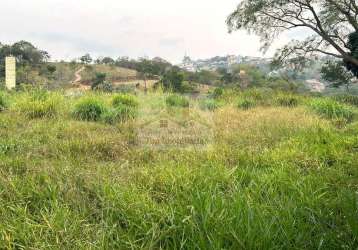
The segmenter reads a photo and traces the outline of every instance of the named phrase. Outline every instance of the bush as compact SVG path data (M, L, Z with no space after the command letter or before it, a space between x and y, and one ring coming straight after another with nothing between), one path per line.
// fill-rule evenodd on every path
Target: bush
M186 108L184 107L189 107L189 101L185 97L178 95L171 95L166 98L166 103L168 107L181 107Z
M5 110L8 106L7 98L4 93L0 92L0 112Z
M87 121L96 121L100 120L101 116L106 112L106 109L103 103L95 98L91 97L86 97L79 101L75 106L72 114L75 119Z
M121 105L114 108L112 108L108 110L103 114L102 119L105 123L112 124L118 123L119 122L124 122L133 119L137 116L137 111L135 108L127 106Z
M288 107L294 107L298 105L298 98L290 95L281 95L276 98L276 103L281 106Z
M210 99L207 99L203 100L200 104L200 108L203 110L207 110L212 111L218 108L219 108L219 103L218 105L217 101Z
M125 106L133 108L137 108L139 105L137 98L135 96L127 94L121 94L114 96L114 97L112 101L112 105L115 107Z
M348 121L350 121L353 119L354 113L352 109L350 107L333 100L329 99L313 99L309 104L310 108L317 113L322 116L326 118L333 119L344 119Z
M23 97L16 105L16 109L21 113L31 119L40 118L54 118L59 114L62 101L62 96L52 93L51 94L44 90L36 90L32 92L27 96Z
M247 110L256 106L256 102L252 100L248 99L242 99L244 100L240 100L237 105L238 108L242 109Z
M220 97L222 96L224 92L222 88L215 88L212 94L212 98L216 98L215 99Z
M93 89L96 91L104 92L109 93L113 92L113 87L112 83L108 82L104 82L104 83L98 85Z

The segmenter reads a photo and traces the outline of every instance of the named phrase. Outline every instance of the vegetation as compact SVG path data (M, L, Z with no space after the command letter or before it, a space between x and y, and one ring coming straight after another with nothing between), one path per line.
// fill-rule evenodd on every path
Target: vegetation
M0 92L0 112L5 110L6 109L8 105L8 101L6 95L4 93Z
M235 11L228 17L227 21L230 31L240 29L245 29L261 37L263 44L262 48L265 52L277 37L282 33L288 30L297 29L304 29L310 32L302 41L297 40L293 40L278 52L274 61L274 65L290 67L294 64L300 69L315 56L322 55L333 57L339 61L336 66L328 65L324 71L340 68L338 72L331 72L336 75L346 75L348 71L352 73L357 77L358 67L358 20L357 22L358 8L356 0L343 1L325 0L311 1L289 0L245 0L240 3ZM336 84L345 84L345 82L340 80L335 80ZM340 67L341 63L346 68Z
M189 107L189 103L188 99L180 95L175 94L168 96L166 99L166 103L168 107L180 107L184 108Z
M239 109L240 108L244 110L247 110L256 106L256 105L255 101L248 99L240 99L237 105Z
M54 93L49 93L42 90L36 89L32 91L27 95L25 94L20 94L16 102L14 107L16 111L21 113L30 119L43 118L54 118L60 114L61 110L61 106L63 103L61 95Z
M200 102L200 107L202 110L206 110L213 111L219 108L220 106L220 105L217 100L211 99L205 99Z
M105 112L106 110L104 104L99 100L95 97L86 97L82 99L75 105L75 106L72 114L75 119L86 121L98 121Z
M122 106L120 105L127 106L133 108L137 108L139 104L137 99L135 96L127 94L119 94L121 95L116 95L113 97L112 104L115 107Z
M351 107L339 103L333 100L329 99L315 99L310 102L310 106L314 111L323 116L327 118L334 119L344 119L348 121L352 121L354 114L354 112Z
M155 125L155 118L165 110L165 104L187 107L189 100L179 95L166 96L160 93L139 94L138 98L104 93L87 93L80 97L64 96L61 92L29 91L8 93L9 108L0 114L0 248L69 249L86 249L90 248L111 249L247 249L354 249L358 247L357 193L358 177L357 152L358 134L357 118L352 115L358 108L342 104L326 97L305 97L289 94L290 98L304 99L295 105L277 106L275 101L283 94L263 89L251 89L244 92L226 89L219 99L209 99L208 103L220 102L220 109L199 110L203 98L190 100L192 116L200 114L203 123L210 117L213 140L200 147L179 145L169 148L143 147L141 130ZM31 107L33 103L56 102L56 120L47 115L35 120L25 112L20 112L22 107ZM117 106L137 107L136 120L117 120ZM235 108L238 99L252 100L256 107L247 111ZM337 127L334 120L337 116L350 120L342 127ZM192 137L199 133L189 125L183 125ZM174 133L179 129L174 124Z

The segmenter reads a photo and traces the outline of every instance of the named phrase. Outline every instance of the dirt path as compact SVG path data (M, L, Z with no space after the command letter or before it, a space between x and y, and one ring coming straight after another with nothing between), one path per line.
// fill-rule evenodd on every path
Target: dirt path
M71 84L75 84L80 82L82 78L81 74L80 74L84 69L85 71L85 67L83 65L80 69L75 72L75 80L71 82L73 83Z

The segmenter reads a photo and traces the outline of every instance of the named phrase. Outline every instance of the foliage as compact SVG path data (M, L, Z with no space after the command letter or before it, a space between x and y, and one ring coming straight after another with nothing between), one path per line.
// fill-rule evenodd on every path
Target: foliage
M350 50L349 55L356 59L358 59L358 31L356 28L356 31L350 34L348 39L347 48ZM354 76L358 78L358 65L356 64L354 64L346 60L344 60L344 64L348 70L352 72Z
M88 54L86 54L81 57L80 56L80 61L85 64L90 64L93 60L91 56L89 55L91 54L86 53Z
M276 99L276 103L281 106L288 107L293 107L297 106L299 102L298 98L292 95L286 94L280 94Z
M354 112L353 111L349 106L342 104L339 103L331 99L326 98L323 98L319 99L315 99L310 102L309 105L312 110L326 118L333 119L344 119L348 121L352 120L354 116Z
M163 59L159 58L155 58L151 60L146 59L138 60L140 61L132 60L127 59L129 58L124 57L122 58L118 58L115 63L116 65L117 66L126 68L133 69L139 72L146 74L150 77L163 75L166 71L173 67L172 66L169 62L168 62Z
M5 110L6 108L7 110L8 104L8 99L6 95L2 92L0 90L0 112Z
M104 104L101 101L94 97L86 97L82 99L74 106L74 109L72 113L73 117L78 120L89 121L99 121L102 115L106 112L106 108Z
M228 17L227 21L230 31L240 29L245 29L259 36L262 42L262 50L266 51L279 35L288 30L296 29L301 30L307 30L312 35L306 36L303 41L294 40L278 52L274 61L283 63L287 66L296 65L300 68L308 61L318 54L330 55L341 59L353 65L358 66L358 59L351 54L348 47L346 38L353 32L358 31L358 23L357 18L358 10L356 1L352 0L348 1L327 1L323 0L313 1L287 0L245 0L240 2L236 10ZM351 44L356 40L351 36Z
M200 102L200 107L202 110L206 110L213 111L219 108L220 106L218 102L216 100L212 99L205 99Z
M194 72L189 72L185 71L183 72L185 81L199 83L203 84L214 85L219 82L220 78L220 74L217 72L205 70L200 70L202 71Z
M216 88L215 88L212 94L211 93L212 98L217 99L223 96L224 91L223 88L218 87Z
M206 111L197 112L212 117L213 139L207 146L197 148L145 148L132 142L141 126L129 120L114 127L103 123L77 122L65 113L60 113L57 119L44 119L33 121L11 109L0 114L0 238L0 249L222 249L356 249L358 244L357 225L357 212L358 158L357 143L358 125L356 120L342 129L334 127L331 122L306 111L303 107L285 108L274 106L259 106L247 112L232 107L232 100L261 93L257 99L264 100L274 97L276 93L256 90L249 93L233 92L225 91L224 106L213 113ZM164 94L150 92L139 96L148 114L141 113L139 119L152 121L164 107L155 104L163 103ZM36 93L33 98L29 93L10 92L9 97L15 105L25 97L31 100L45 99L53 93ZM109 104L114 96L97 92L95 97L86 97ZM64 111L71 110L79 101L71 97L64 97L68 106Z
M114 96L112 100L112 105L115 107L121 106L125 106L133 108L137 108L139 105L139 103L136 97L132 95L128 94L118 94Z
M97 59L96 58L95 63L100 64L110 65L114 65L115 64L115 60L110 57L101 57Z
M350 105L352 105L358 107L358 96L356 95L344 94L339 95L333 96L333 97L336 101Z
M178 68L173 68L164 73L164 74L161 81L163 86L165 90L170 90L176 92L181 92L182 90L182 86L184 78L184 76L180 71Z
M20 41L10 45L0 44L0 78L5 76L5 57L12 55L16 58L17 66L19 71L26 69L27 72L30 72L32 68L36 68L45 62L50 58L48 52L40 50L30 43L26 41Z
M249 110L247 109L254 108L256 106L256 102L254 100L246 99L240 99L237 104L237 107L244 110Z
M94 89L94 90L102 92L109 93L113 92L114 88L112 83L106 81L102 83L97 85Z
M50 64L46 66L47 70L49 73L51 75L55 73L57 69L55 65L52 65Z
M343 85L345 85L348 92L349 88L349 85L352 84L352 80L354 77L352 73L348 71L347 71L342 62L335 62L329 61L323 66L321 71L323 79L324 79L330 82L332 87L338 88Z
M63 102L62 96L54 93L50 93L45 90L39 89L35 89L31 91L23 93L21 99L19 99L15 106L15 110L16 110L30 119L43 118L54 118L59 116Z
M166 99L166 105L169 107L180 107L184 108L189 107L189 103L188 99L183 96L174 94L169 96Z
M138 114L137 108L120 104L112 108L111 108L107 110L103 113L102 118L103 121L108 124L115 124L119 122L125 122L129 120L131 120L137 117L137 112Z
M92 89L94 89L99 85L103 84L105 82L107 74L102 72L97 72L95 73L95 77L92 81Z

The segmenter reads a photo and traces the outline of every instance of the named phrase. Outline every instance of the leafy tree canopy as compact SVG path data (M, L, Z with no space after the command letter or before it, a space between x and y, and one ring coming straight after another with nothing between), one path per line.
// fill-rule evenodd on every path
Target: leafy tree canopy
M245 29L251 33L258 35L261 39L262 43L262 50L266 51L277 37L284 32L289 30L298 29L303 33L312 34L301 40L293 40L276 54L276 62L303 64L307 59L319 54L329 55L340 59L347 64L349 70L356 70L358 66L358 60L355 49L357 44L358 20L357 21L358 12L358 5L357 0L243 0L238 6L236 10L228 17L227 21L230 31L241 29Z
M29 42L25 41L20 41L10 45L0 44L0 77L4 77L5 71L4 65L5 63L5 57L12 55L12 56L16 57L16 60L19 67L29 66L32 67L36 67L45 62L50 58L49 54L45 51L39 50L33 45Z

